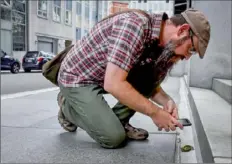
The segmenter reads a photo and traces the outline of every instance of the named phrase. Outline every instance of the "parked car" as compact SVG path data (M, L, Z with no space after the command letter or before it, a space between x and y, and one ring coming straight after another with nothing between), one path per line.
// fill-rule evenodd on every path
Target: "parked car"
M1 49L0 53L1 57L1 70L10 70L12 74L13 73L18 73L20 69L20 64L21 64L19 60L9 55Z
M48 61L50 61L54 56L55 58L55 55L51 53L49 53L42 51L28 51L25 55L22 60L22 66L25 72L30 72L32 70L42 70L43 65Z

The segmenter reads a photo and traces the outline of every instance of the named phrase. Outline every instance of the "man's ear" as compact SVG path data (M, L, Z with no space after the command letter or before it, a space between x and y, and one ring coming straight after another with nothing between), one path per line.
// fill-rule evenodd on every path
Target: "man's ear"
M190 25L188 24L185 24L181 25L178 31L178 36L185 34L183 33L188 33L190 28Z

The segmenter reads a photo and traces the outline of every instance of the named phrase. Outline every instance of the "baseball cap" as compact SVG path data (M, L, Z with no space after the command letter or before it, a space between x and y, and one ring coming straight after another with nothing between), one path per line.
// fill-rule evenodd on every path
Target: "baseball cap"
M199 51L200 58L203 59L210 39L210 26L209 22L205 16L201 11L191 8L190 8L181 13L182 16L184 17L186 21L190 26L195 35L198 37L199 41L198 43Z

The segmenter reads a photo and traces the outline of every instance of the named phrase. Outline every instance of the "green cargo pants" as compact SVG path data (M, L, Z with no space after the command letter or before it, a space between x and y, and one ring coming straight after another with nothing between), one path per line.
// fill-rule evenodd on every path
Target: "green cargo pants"
M126 134L121 122L126 122L134 115L135 111L130 109L126 106L119 103L117 103L112 110L109 106L102 95L106 93L102 87L95 85L83 87L65 88L60 85L60 90L65 99L64 103L62 107L62 110L66 118L71 122L84 130L96 141L104 148L115 148L120 147L125 145L126 141Z

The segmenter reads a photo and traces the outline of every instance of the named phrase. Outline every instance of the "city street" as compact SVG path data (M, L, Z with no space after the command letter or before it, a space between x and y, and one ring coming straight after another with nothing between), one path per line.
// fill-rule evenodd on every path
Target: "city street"
M150 132L149 139L143 142L129 142L125 148L113 150L103 149L94 141L90 138L86 132L79 128L76 133L69 133L63 130L59 124L57 119L58 107L56 98L58 90L18 97L10 97L6 98L1 101L1 163L35 163L35 161L39 163L95 163L109 163L113 164L120 163L143 163L147 164L160 163L173 163L177 161L179 156L175 150L177 134L176 132L160 132L149 117L137 113L131 121L132 125L143 128L145 128ZM31 88L26 87L23 89L37 89L47 85L46 80L43 80L41 73L33 73L29 74L21 73L15 76L7 73L1 76L8 80L11 78L16 82L18 78L24 78L25 85L29 85ZM165 87L178 103L181 99L179 91L179 87L175 88L168 87L170 83L178 86L179 80L178 78L174 78L168 80ZM116 103L118 101L109 95L104 95L105 99L112 108ZM185 133L190 133L191 128L186 128ZM44 85L38 85L43 82ZM12 81L10 85L14 85Z
M116 164L121 163L125 164L184 163L232 163L232 130L231 126L232 106L231 19L231 11L232 1L167 0L161 1L142 0L130 1L110 1L38 0L1 0L0 7L0 14L1 102L1 163L51 163ZM66 83L76 83L75 87L66 87L64 90L53 84L43 76L41 68L51 59L57 67L63 60L64 70L67 74ZM108 146L117 144L125 133L127 142L126 146L115 149L104 149L94 140L98 139ZM83 81L93 83L97 85L103 84L108 93L103 95L95 89L91 90L88 83L86 87L79 84ZM139 137L144 136L136 133L142 130L137 128L145 129L150 134L146 140L138 141L128 139L128 135ZM114 106L120 102L136 113L127 121L127 112L121 109L115 110ZM63 112L64 120L70 121L77 126L76 132L68 132L62 127L69 126L67 122L60 119ZM115 125L110 126L111 119L119 115L118 123L122 123L120 132L115 132ZM152 93L147 99L139 94L140 89ZM133 72L132 86L128 77L123 78L126 73ZM102 117L102 105L106 111L110 114ZM125 128L127 122L136 128ZM183 129L176 126L177 122L183 125ZM172 118L174 110L178 118ZM71 116L78 121L71 120Z
M21 92L30 91L48 88L55 87L54 85L44 78L41 72L42 71L36 71L29 73L21 72L17 74L13 74L9 72L1 72L1 95L10 94Z

